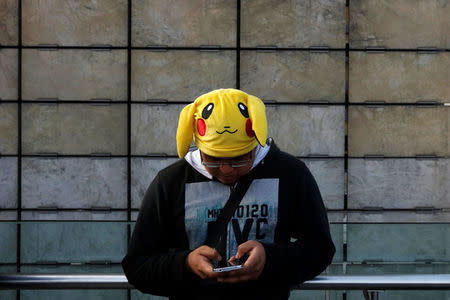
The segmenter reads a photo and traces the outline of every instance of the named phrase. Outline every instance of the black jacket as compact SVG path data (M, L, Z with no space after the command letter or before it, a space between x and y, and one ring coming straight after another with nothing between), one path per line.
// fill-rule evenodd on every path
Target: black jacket
M185 260L190 251L202 245L205 238L207 223L214 220L221 208L228 199L227 186L203 176L183 159L160 171L151 184L146 192L126 255L122 262L125 274L131 284L144 293L169 296L174 299L287 299L289 295L289 287L317 276L329 265L335 252L335 248L330 236L327 216L318 187L312 175L303 162L290 155L279 150L273 142L269 152L264 159L245 176L254 180L229 224L230 242L227 249L229 256L233 255L237 246L236 240L258 239L264 245L266 253L266 262L262 275L258 280L237 284L221 284L208 280L202 280L187 270Z

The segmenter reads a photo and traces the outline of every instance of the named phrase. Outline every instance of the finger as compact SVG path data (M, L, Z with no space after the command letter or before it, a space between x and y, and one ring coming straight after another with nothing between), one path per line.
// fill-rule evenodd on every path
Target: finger
M209 279L221 277L223 276L223 273L218 272L214 272L212 266L210 268L203 270L204 275L205 273L206 278L211 278Z
M208 272L213 270L213 267L209 260L205 259L201 259L200 261L199 259L198 265L199 269L203 271L204 272Z
M231 257L228 261L228 263L234 266L238 265L242 265L243 263L235 256Z
M228 261L228 262L232 263L233 261L237 259L236 255L231 257L230 257Z
M238 250L235 256L238 259L245 255L247 253L251 251L254 247L253 243L250 242L252 241L248 241L244 243L240 245L239 244Z
M258 256L254 253L250 252L249 255L244 264L244 267L248 269L252 269L254 266L258 264Z
M215 272L213 271L213 267L209 261L201 261L199 264L199 272L203 275L202 279L209 278L216 278L220 276L220 273Z
M206 274L201 270L198 270L198 274L201 279L205 279L206 278Z
M198 249L198 253L203 256L211 260L215 259L220 260L222 259L219 253L216 249L207 246L203 246Z

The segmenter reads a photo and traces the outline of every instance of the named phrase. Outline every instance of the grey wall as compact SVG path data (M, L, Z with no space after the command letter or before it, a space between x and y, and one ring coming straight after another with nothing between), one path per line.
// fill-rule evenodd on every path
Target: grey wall
M145 190L158 171L176 160L175 134L178 115L183 106L205 92L218 88L239 88L266 100L270 134L281 148L303 160L314 174L329 212L332 234L338 251L326 274L421 273L450 273L450 261L450 138L449 134L450 112L450 70L450 4L448 0L343 0L333 1L217 0L167 1L161 0L67 1L0 0L0 222L0 272L121 272L120 263ZM79 291L19 291L23 299L43 299L47 297L99 299L149 299L136 291ZM361 293L337 291L296 291L291 298L327 299L357 299ZM428 293L392 291L380 294L383 299L449 299L448 290ZM0 298L16 299L16 292L0 292Z

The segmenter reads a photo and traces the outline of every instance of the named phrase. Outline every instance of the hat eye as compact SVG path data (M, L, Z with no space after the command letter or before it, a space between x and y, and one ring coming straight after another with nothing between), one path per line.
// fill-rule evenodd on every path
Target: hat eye
M213 110L214 106L214 104L212 103L210 103L203 109L202 114L202 118L204 119L208 119L210 116Z
M240 102L239 104L238 102L238 107L241 113L245 118L249 118L248 110L247 106Z

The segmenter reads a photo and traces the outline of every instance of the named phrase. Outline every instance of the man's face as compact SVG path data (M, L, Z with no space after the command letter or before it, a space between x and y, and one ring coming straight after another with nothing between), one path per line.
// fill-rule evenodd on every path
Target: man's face
M223 158L213 157L201 152L202 161L205 168L210 174L216 178L221 182L228 185L232 184L238 180L242 176L246 175L250 170L253 164L254 160L255 149L246 154L237 157L227 158Z

